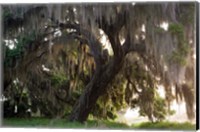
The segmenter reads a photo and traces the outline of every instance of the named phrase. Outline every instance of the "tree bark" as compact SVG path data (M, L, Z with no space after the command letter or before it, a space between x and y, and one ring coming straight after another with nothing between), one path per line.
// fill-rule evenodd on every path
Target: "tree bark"
M119 38L119 33L121 29L125 22L124 11L124 13L120 14L119 13L115 23L110 25L102 18L101 25L100 29L104 30L105 34L107 34L109 40L114 54L113 58L106 64L102 63L101 48L99 47L100 43L91 32L86 31L82 30L78 30L78 31L82 31L81 33L87 38L89 38L88 42L94 58L96 65L96 70L94 74L92 79L86 87L79 99L74 106L74 107L69 118L70 121L77 121L82 122L86 121L89 114L91 110L95 104L98 98L102 95L107 91L109 87L107 87L109 83L113 82L112 81L121 69L123 65L123 63L125 56L128 52L133 51L136 49L137 45L133 45L135 46L133 47L130 46L131 40L130 42L130 37L127 37L125 42L122 47ZM81 28L80 26L79 29Z
M117 59L111 60L107 65L103 66L98 69L96 69L96 71L92 79L88 85L86 87L83 93L79 99L76 103L71 114L69 118L70 121L76 121L83 122L87 120L87 116L88 117L91 110L95 104L98 98L105 93L108 88L108 85L114 78L120 70L123 64L123 61L124 57L120 57Z

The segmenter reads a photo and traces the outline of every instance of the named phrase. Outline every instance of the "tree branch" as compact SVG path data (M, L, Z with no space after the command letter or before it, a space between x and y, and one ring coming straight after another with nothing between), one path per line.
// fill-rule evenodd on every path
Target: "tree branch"
M135 52L133 51L140 53L141 53L145 52L146 48L146 44L144 42L140 43L131 44L133 43L131 43L130 34L127 34L126 40L123 45L124 46L122 46L125 53L126 54L128 54L130 52Z
M84 42L87 42L89 47L91 51L91 53L94 58L95 62L97 66L101 66L103 60L102 57L102 49L101 45L102 45L96 37L92 32L91 30L85 29L78 24L72 24L68 23L66 24L60 23L62 24L59 24L62 29L74 29L76 30L78 34L74 36L76 37L76 38L80 40L80 39L82 40L84 39L81 39L80 35L83 35L85 37Z

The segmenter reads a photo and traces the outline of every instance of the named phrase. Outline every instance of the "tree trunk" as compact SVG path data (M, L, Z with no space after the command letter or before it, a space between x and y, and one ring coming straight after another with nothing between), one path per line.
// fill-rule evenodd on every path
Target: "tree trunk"
M119 57L119 58L112 60L105 66L99 67L96 71L92 79L86 87L83 93L80 97L78 101L76 103L69 118L70 121L76 121L83 122L87 120L87 116L88 117L91 110L95 104L98 98L105 93L108 88L108 85L114 78L120 70L122 66L124 57Z

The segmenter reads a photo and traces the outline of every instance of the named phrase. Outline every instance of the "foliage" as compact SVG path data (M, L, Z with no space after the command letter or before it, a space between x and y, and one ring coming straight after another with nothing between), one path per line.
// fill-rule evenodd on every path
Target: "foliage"
M160 27L156 27L155 31L159 33L162 33L166 31L164 29Z
M174 23L170 24L168 30L172 33L179 36L180 38L183 37L183 25L179 24L172 24Z
M164 120L167 113L166 111L167 107L165 104L165 99L162 99L159 95L157 91L157 83L158 83L154 77L143 64L143 60L137 60L137 56L136 54L134 58L133 56L135 55L130 55L132 62L127 58L124 69L125 73L125 76L128 81L125 94L126 98L127 98L126 101L132 108L139 107L139 112L141 116L146 116L148 117L150 121L154 122L155 121L159 121ZM133 60L136 59L136 62Z
M5 8L2 15L4 21L7 21L8 19L13 17L13 14L8 10L10 9Z
M5 76L13 72L23 85L19 88L10 84L6 87L4 93L8 92L7 98L18 97L22 98L21 92L25 87L28 91L25 96L29 101L24 101L26 108L20 111L22 113L30 107L34 114L38 109L42 114L39 116L66 118L72 110L75 103L79 98L85 89L87 85L95 79L93 75L99 68L101 74L105 72L109 76L112 70L123 64L115 73L108 81L103 78L107 87L101 89L107 89L98 99L90 113L93 119L105 119L112 120L116 118L117 111L128 106L140 108L140 114L148 117L150 121L154 120L159 121L163 120L167 114L166 111L165 99L160 98L156 91L158 84L169 84L177 82L170 82L165 80L167 74L173 73L175 71L164 71L163 65L168 61L173 62L169 64L177 64L181 67L187 65L186 58L192 48L185 36L186 24L178 20L183 18L184 10L188 10L187 15L191 13L190 11L195 9L189 7L179 8L179 5L170 6L170 4L166 5L148 5L136 4L135 6L117 5L111 7L103 6L96 8L96 5L86 5L81 6L73 5L65 7L61 5L59 10L55 7L44 6L28 7L26 12L23 7L11 7L18 12L13 12L5 8L3 15L6 27L3 36L7 39L14 42L14 48L12 49L5 45L5 56L4 60ZM120 52L112 55L104 54L102 48L106 48L104 42L98 43L102 36L100 29L107 35L109 45L115 50ZM171 46L163 46L160 44L159 37L155 36L154 31L163 35L166 41L165 35L169 33L171 41L167 41L166 44ZM13 98L5 103L5 109L11 109L11 115L7 116L12 118L14 105L21 105L13 103ZM169 22L169 32L157 27L163 21ZM134 50L135 39L140 43L145 43L145 51L140 51L140 46ZM124 39L127 43L115 47L119 33L122 40ZM170 48L169 60L165 60L165 51ZM146 33L140 30L143 23L146 28ZM134 54L130 54L125 50L133 48ZM13 24L17 30L13 31L9 30ZM50 71L45 71L42 67L44 65L48 67ZM112 63L117 60L122 60L122 63ZM8 81L13 82L15 78L10 77ZM98 90L99 86L93 86L94 90ZM42 36L42 40L37 40L38 36ZM23 23L16 24L18 19ZM44 36L37 31L45 32ZM173 23L174 18L177 19L177 23ZM30 54L27 60L23 59ZM97 84L100 82L103 80L97 80ZM166 16L163 12L169 13ZM178 41L173 43L173 39ZM12 90L17 92L12 94ZM189 105L193 105L191 100ZM20 14L24 17L19 18ZM171 45L167 43L172 41ZM33 46L34 50L30 51ZM45 53L39 55L37 53ZM156 78L160 78L159 82ZM111 66L112 68L107 71Z
M122 109L126 107L127 107L127 103L125 101L125 89L124 85L125 81L123 77L123 76L118 75L113 82L109 87L113 87L108 91L107 90L106 94L99 98L92 112L91 113L95 118L100 119L108 119L113 120L117 118L117 112ZM121 82L117 84L115 82Z
M178 62L179 64L184 66L185 64L186 66L187 61L186 63L185 57L183 57L181 53L176 51L175 50L172 54L171 58L169 59L173 62Z
M181 9L182 13L180 13L180 19L181 23L186 24L184 25L189 24L193 24L195 20L194 16L191 14L194 14L195 10L195 3L188 3L186 6L186 4L181 5L182 9L186 7L187 5L188 8L188 10L182 10Z
M66 75L59 74L55 74L51 76L51 82L53 86L60 86L64 83L68 81Z
M15 80L15 83L12 84L13 88L12 86L12 94L10 93L5 93L7 94L11 94L8 97L6 101L5 100L3 104L4 106L4 117L30 117L31 115L30 116L30 111L26 111L31 108L29 100L29 95L26 90L27 89L22 88L22 87L19 83L19 82Z
M158 93L157 94L154 101L154 112L153 113L154 117L158 120L156 121L160 121L164 120L167 114L166 109L167 109L166 104L164 99L160 97Z
M14 45L14 48L13 49L9 48L9 45L5 45L5 44L4 42L5 48L5 53L6 51L5 56L6 54L4 61L4 65L8 67L13 67L15 65L16 61L16 60L20 60L23 56L26 51L28 50L27 47L30 47L33 42L35 41L36 37L36 35L34 31L33 31L29 34L24 34L19 36L15 39L9 41L12 41Z
M147 103L146 103L148 99L148 97L144 100L142 100L141 104L139 103L140 109L140 115L144 116L148 116L150 121L154 122L155 121L160 121L164 120L166 115L167 115L166 109L167 109L165 102L165 100L160 97L158 93L155 93L152 101L150 103L150 101ZM150 93L145 93L148 94L152 94ZM141 96L145 96L145 95L143 95ZM149 95L146 95L146 97L147 96ZM144 104L146 105L141 105ZM143 97L142 99L144 99Z
M176 63L177 61L179 64L184 66L185 64L186 66L186 57L189 52L189 45L186 41L184 35L184 28L182 24L173 24L173 23L169 25L169 30L173 35L177 37L178 41L178 48L175 52L174 50L173 52L170 59L173 60L171 61Z

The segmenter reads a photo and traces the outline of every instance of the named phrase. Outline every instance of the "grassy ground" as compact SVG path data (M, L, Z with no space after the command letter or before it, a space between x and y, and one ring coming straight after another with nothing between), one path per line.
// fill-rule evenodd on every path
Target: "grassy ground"
M170 130L168 129L173 130L195 130L196 125L192 124L188 122L183 123L171 122L158 122L154 123L148 122L144 122L142 123L133 125L132 127L134 128L143 129L155 129Z
M68 122L67 120L63 119L57 119L37 118L29 118L31 119L25 118L7 118L3 120L3 126L6 127L27 127L48 128L78 128L97 129L156 129L175 130L195 130L195 125L193 125L187 122L188 123L180 123L164 122L152 123L148 122L144 122L139 124L135 124L131 126L125 125L127 124L113 122L111 121L103 120L99 121L91 120L88 121L83 124L76 122Z

